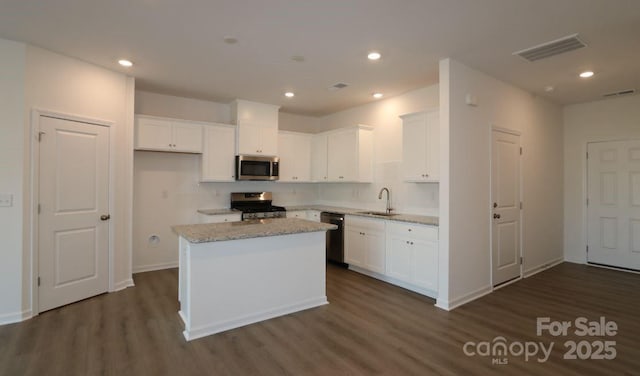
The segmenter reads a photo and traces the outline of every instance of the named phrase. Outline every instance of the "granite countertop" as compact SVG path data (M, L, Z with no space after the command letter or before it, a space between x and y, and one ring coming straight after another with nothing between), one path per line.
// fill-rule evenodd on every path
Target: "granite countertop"
M178 225L171 228L177 235L181 236L192 243L201 243L253 238L293 234L312 232L318 232L337 229L336 225L321 223L295 218L280 218L276 219L269 219L253 220L238 222L229 222L209 224Z
M396 215L390 216L384 216L372 214L364 214L369 210L361 209L327 206L319 205L301 205L297 206L286 206L286 211L307 210L313 210L329 212L333 213L353 215L387 220L413 223L426 225L439 226L439 218L434 216L414 215L410 214L394 213Z
M241 214L241 211L240 211L233 209L225 208L223 209L198 209L197 212L202 214L209 215L217 215L236 214Z

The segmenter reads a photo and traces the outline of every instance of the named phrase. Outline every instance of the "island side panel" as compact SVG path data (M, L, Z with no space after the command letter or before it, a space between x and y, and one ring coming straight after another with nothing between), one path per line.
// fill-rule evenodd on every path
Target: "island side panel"
M179 283L178 290L178 298L180 305L180 309L179 314L183 322L188 326L189 298L188 300L189 294L188 293L189 285L187 277L189 268L186 255L191 244L181 236L179 238L179 275L178 279Z
M189 286L186 292L189 305L184 334L186 339L190 340L256 322L325 304L327 303L326 295L325 232L306 233L196 244L188 244L186 256L187 273L185 283Z

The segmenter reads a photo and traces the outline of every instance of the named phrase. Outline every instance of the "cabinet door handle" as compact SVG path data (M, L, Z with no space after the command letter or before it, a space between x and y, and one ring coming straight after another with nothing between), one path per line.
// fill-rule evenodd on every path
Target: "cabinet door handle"
M495 219L500 219L501 217L501 215L499 214L494 214L493 217Z

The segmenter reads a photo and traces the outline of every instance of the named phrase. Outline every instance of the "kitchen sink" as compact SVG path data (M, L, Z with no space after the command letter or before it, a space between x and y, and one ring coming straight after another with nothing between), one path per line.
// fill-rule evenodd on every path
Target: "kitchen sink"
M379 216L390 217L398 215L398 214L393 213L389 213L376 211L365 211L363 212L359 212L356 214L361 214Z

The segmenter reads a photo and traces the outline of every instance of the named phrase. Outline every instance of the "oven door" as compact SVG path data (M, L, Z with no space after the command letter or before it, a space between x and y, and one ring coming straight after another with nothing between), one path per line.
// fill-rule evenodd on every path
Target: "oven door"
M248 156L238 155L236 158L236 180L278 180L279 161L277 157L270 157Z

